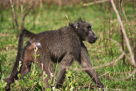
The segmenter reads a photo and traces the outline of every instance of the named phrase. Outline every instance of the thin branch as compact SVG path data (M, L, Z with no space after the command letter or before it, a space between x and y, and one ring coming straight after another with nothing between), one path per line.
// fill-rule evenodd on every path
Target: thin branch
M119 35L121 35L122 43L121 42L122 46L122 50L124 51L124 38L121 27L120 30L121 34ZM120 9L119 14L121 18L121 8L122 0L117 1L119 2L119 11ZM123 57L123 66L125 66L125 54Z
M136 72L136 69L134 69L127 77L121 78L115 78L110 76L106 76L106 73L105 76L110 79L119 81L126 80L133 76Z
M2 72L1 61L0 63L0 78L1 80Z
M133 43L134 53L134 58L136 62L136 46L134 42L134 40L130 26L128 20L126 16L125 11L122 5L122 10L127 23L127 27L128 26L131 37L132 45Z
M12 9L12 13L17 27L17 36L19 36L19 28L18 24L17 17L14 10L14 6L12 0L10 0L11 7Z
M88 3L83 4L83 6L89 6L95 4L107 2L110 0L99 0L101 1L96 1Z
M21 5L21 10L22 16L22 20L21 31L24 27L24 22L25 18L33 7L34 7L34 0L32 4L29 8L28 8L25 14L24 13L23 9L23 5Z
M134 41L132 33L128 20L126 16L125 11L122 5L121 4L122 11L126 20L128 28L129 28L129 30L131 37L133 45L134 49L135 47Z
M121 79L117 79L120 80L124 80L128 79L133 76L136 72L136 69L135 69L129 74L130 75Z
M77 68L79 69L76 68L72 70L80 71L84 71L90 69L97 69L111 65L113 65L122 58L125 54L125 52L123 52L117 59L108 63L103 64L99 66L90 67L86 68L80 68L82 69ZM62 66L65 68L71 68L68 66L64 66L66 67Z
M122 29L122 32L124 36L126 43L126 44L128 48L129 53L131 58L131 66L132 64L135 68L136 64L134 58L134 56L132 52L132 49L131 49L129 41L127 37L126 32L124 28L123 24L120 17L115 5L113 0L111 0L111 3L116 14L119 22Z
M97 69L111 65L115 65L116 62L122 58L125 54L125 52L123 52L116 60L112 61L109 63L108 63L98 66L92 68Z
M124 52L125 54L125 56L130 63L131 64L133 64L131 60L127 55L122 49L123 48L118 49L121 51L119 52ZM112 39L109 39L116 44L116 45L121 46L118 42ZM136 68L136 64L135 66L132 67Z
M27 16L30 11L34 6L34 0L32 4L30 7L29 7L24 15L24 18Z
M136 18L135 9L136 8L135 4L135 0L133 0L133 13L135 18Z
M24 25L24 19L23 8L23 4L21 4L21 10L22 22L21 29L23 29Z

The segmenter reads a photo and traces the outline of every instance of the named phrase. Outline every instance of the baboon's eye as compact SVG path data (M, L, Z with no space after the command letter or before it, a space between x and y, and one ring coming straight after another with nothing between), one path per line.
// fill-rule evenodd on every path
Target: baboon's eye
M87 29L92 30L90 25L89 27L88 25Z

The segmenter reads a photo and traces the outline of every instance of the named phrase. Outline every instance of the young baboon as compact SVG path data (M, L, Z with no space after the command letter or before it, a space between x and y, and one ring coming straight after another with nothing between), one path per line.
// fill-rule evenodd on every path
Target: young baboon
M85 72L89 73L88 74L92 79L98 87L103 88L103 85L97 75L95 71L92 67L90 63L90 61L87 50L83 42L84 41L86 41L90 43L94 43L96 41L97 37L94 33L91 28L91 26L88 22L80 20L73 24L69 24L69 26L65 27L55 31L48 31L36 34L30 32L25 29L24 29L20 35L17 58L10 76L7 78L6 79L7 84L6 89L6 90L10 90L10 84L15 80L13 79L17 79L17 74L19 73L23 74L20 76L22 77L27 74L30 70L31 66L31 63L34 62L34 51L33 49L37 47L38 49L37 53L40 54L40 57L36 59L36 61L42 69L47 75L46 79L44 79L45 87L45 89L50 87L49 86L48 80L50 79L51 75L51 73L54 73L53 64L54 63L59 63L59 69L58 78L56 86L58 88L62 86L65 78L66 68L70 66L73 62L73 60L77 60L82 66L82 67L86 69ZM23 40L24 37L30 38L28 43L24 49L23 56L22 55L23 62L19 72L18 73L17 69L19 62L19 60L21 60Z

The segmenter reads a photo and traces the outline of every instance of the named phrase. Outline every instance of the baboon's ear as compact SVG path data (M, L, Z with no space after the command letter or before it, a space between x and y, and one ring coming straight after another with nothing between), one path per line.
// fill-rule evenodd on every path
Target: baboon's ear
M69 26L74 27L72 28L78 29L79 28L79 24L77 23L74 24L70 23L69 22Z
M79 28L79 24L77 23L75 23L74 26L77 30Z
M36 48L37 46L38 49L42 47L41 45L42 44L38 42L36 43L32 43L29 47L28 45L27 50L32 50Z

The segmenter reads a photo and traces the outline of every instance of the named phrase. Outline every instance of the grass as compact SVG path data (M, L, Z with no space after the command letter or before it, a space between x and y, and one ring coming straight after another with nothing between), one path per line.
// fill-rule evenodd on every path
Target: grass
M121 54L119 50L119 46L109 40L109 38L111 38L121 43L120 31L120 27L115 14L111 7L109 7L105 4L101 5L99 4L86 7L81 7L81 5L71 6L52 6L54 5L49 6L45 4L44 4L41 10L38 8L36 8L29 13L25 20L25 27L29 30L35 33L37 33L48 30L55 30L68 25L68 21L66 17L67 15L68 17L70 22L74 22L75 21L79 18L81 17L91 23L92 23L93 29L98 38L97 42L94 44L90 44L86 42L85 43L88 49L91 62L93 66L98 66L105 63L108 63L114 60ZM9 76L13 66L16 57L18 41L15 26L13 23L13 21L11 9L7 10L3 10L0 15L0 22L1 20L0 27L0 60L2 73L1 75L0 90L4 91L4 87L1 86L2 82L5 77ZM130 78L126 80L121 81L117 80L113 80L104 76L105 73L107 75L105 76L113 77L116 79L120 79L127 76L133 71L133 67L129 64L128 60L126 60L126 65L124 68L122 60L120 60L114 65L110 65L99 69L95 69L105 87L105 91L115 91L113 90L119 91L117 90L126 91L135 91L136 89L136 75L134 75ZM71 68L67 71L67 76L65 80L64 85L60 90L66 91L71 89L76 90L85 91L89 91L90 87L94 86L95 85L91 79L86 73L81 71L77 71L76 68L81 68L81 66L76 62L75 61ZM42 78L40 69L36 66L36 72L33 72L33 70L21 80L17 81L11 85L11 87L13 91L24 90L28 91L30 90L34 90L38 91L42 90ZM127 17L134 35L136 34L135 29L136 29L136 25L134 21L136 20L133 15L133 8L131 4L125 4L124 6L125 8ZM122 15L122 19L128 36L130 36L127 25L123 16ZM15 10L18 14L19 25L21 21L21 17L20 11ZM90 89L93 91L101 90L98 88L94 88L96 89ZM125 44L125 50L127 53L127 48ZM53 78L56 80L57 76ZM56 69L57 71L55 72L58 72L58 68ZM52 85L54 86L56 81ZM133 37L136 39L136 36Z

